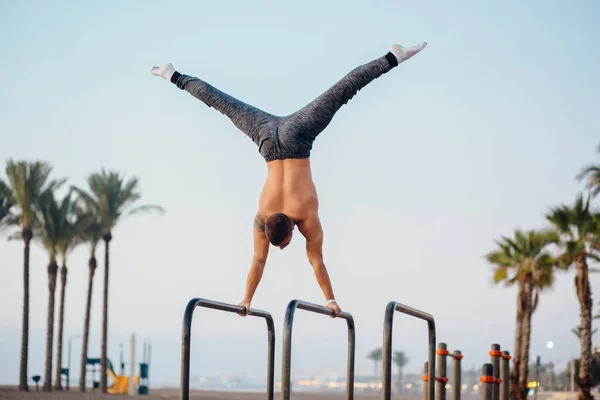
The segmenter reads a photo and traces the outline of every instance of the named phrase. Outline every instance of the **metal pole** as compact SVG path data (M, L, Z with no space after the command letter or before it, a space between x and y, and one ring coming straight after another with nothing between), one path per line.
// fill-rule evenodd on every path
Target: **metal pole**
M71 347L72 337L69 337L68 344L68 360L67 371L66 390L69 391L70 389L70 382L71 362Z
M125 375L124 364L123 343L119 343L120 349L120 365L119 367L121 376L123 376Z
M146 338L144 342L144 352L145 350L144 357L144 362L148 365L146 366L147 372L147 384L148 388L150 386L149 381L150 357L151 359L151 342L149 338ZM146 347L146 342L148 343L147 346L147 350Z
M447 364L446 366L448 352L446 343L439 343L436 350L437 358L437 373L435 378L436 384L436 400L446 400L446 388L445 388L447 380L446 374L447 372Z
M491 357L491 362L493 369L493 375L495 379L492 392L492 400L499 400L500 390L499 380L500 378L500 361L502 354L499 344L492 344L489 354Z
M500 371L501 387L500 396L500 400L509 400L509 389L510 367L510 361L511 357L508 351L503 351L501 366Z
M576 389L575 388L575 360L574 356L571 356L570 365L570 382L571 390L573 393Z
M296 309L301 309L312 312L329 316L333 315L333 310L327 307L306 302L299 300L292 300L288 305L285 316L283 336L282 369L281 400L289 400L291 395L291 351L293 322ZM354 374L355 352L355 330L354 321L352 315L346 312L343 312L337 317L346 320L348 333L348 355L347 360L348 364L347 371L346 400L353 400L354 396Z
M129 395L131 396L135 394L134 375L135 377L135 346L136 342L135 338L135 334L134 332L131 336L130 361L130 365L129 388Z
M489 363L485 363L487 364L483 364L482 371L482 375L480 379L482 383L481 391L482 395L482 400L492 400L493 392L493 385L495 385L495 378L493 375L493 365Z
M195 308L198 302L198 299L191 299L187 305L184 314L182 332L182 344L181 367L180 400L189 400L189 390L190 368L191 337L191 329L193 314Z
M428 362L425 362L424 364L424 368L423 372L424 374L422 377L423 382L423 386L424 400L429 400L428 393L428 387L429 389L428 380Z
M382 396L383 400L391 400L392 346L392 340L393 318L396 311L427 321L429 337L428 352L428 369L427 373L428 377L428 400L434 400L435 384L435 370L436 336L435 321L432 315L405 305L392 301L387 304L385 312L383 332L383 378L382 387L383 385Z
M148 385L149 383L149 373L150 365L151 355L151 351L152 347L151 342L149 342L148 349L148 358L147 362L148 366L147 365L148 373Z
M66 390L70 390L70 385L71 365L71 345L72 339L77 338L82 338L82 336L80 335L73 335L69 337L68 342L68 364L67 369L68 369L66 385ZM80 374L82 373L80 370Z
M461 351L455 350L452 355L451 355L454 361L453 366L453 381L452 385L453 391L453 400L461 400L461 376L462 370L461 365L461 361L463 357Z
M537 355L536 359L535 372L535 384L533 398L535 400L537 400L538 389L540 377L539 376L541 361L541 357Z

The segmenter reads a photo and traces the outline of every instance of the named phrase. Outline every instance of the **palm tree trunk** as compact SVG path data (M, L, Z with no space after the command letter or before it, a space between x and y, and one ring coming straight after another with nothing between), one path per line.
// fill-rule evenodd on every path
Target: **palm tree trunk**
M101 393L106 393L107 387L107 335L108 313L108 302L109 256L109 243L112 238L110 233L103 236L105 244L105 259L104 282L103 305L102 337L100 366L101 370L101 376L100 383Z
M53 339L55 295L55 290L58 267L55 261L51 261L48 266L47 273L48 271L48 279L49 299L48 304L47 327L46 348L45 371L43 389L43 391L52 391L52 371Z
M96 258L92 255L89 261L89 272L87 296L85 318L83 336L82 354L81 357L80 369L79 388L81 392L85 392L86 388L85 384L88 348L89 334L90 318L92 295L94 273L97 265Z
M28 391L27 377L28 367L28 350L29 316L29 270L30 242L33 236L33 233L30 227L24 226L22 229L22 237L24 241L24 265L23 269L24 273L24 285L23 292L24 296L23 303L22 326L21 346L19 378L19 390L24 391Z
M59 322L57 344L57 359L55 377L55 386L54 384L56 390L62 390L62 357L63 339L64 317L64 309L65 295L67 280L67 270L66 263L63 263L63 265L61 268L61 290L60 294L59 317Z
M402 391L403 373L402 368L398 368L398 392L399 394L403 392Z
M530 279L530 276L525 284L525 298L522 329L521 351L520 356L519 387L520 400L526 400L528 391L527 383L528 385L529 352L531 336L531 323L533 307L533 291L534 293L533 283Z
M511 400L520 400L519 389L519 375L521 359L521 345L522 337L523 315L523 284L520 280L517 296L517 310L516 315L515 338L514 353L512 358L513 362L513 367L510 372L510 377L509 396Z
M586 257L584 256L578 258L576 262L577 268L576 285L578 297L580 305L581 323L581 357L578 377L578 381L580 389L579 394L579 400L591 400L594 398L591 393L592 377L591 378L592 356L591 329L592 321L592 303L591 292L589 284L589 272Z
M374 361L374 380L378 379L377 378L377 361L376 359L372 360Z

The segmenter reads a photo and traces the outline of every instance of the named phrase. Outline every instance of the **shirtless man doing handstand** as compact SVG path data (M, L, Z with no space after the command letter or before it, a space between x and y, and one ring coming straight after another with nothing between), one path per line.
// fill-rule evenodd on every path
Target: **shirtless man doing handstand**
M318 198L311 174L310 153L314 141L330 122L337 111L361 89L369 83L416 54L426 46L425 42L409 48L393 45L387 54L354 69L317 98L301 109L287 116L275 116L243 102L219 90L198 78L177 72L171 64L151 69L152 74L163 78L227 116L235 126L250 138L258 147L259 152L266 162L268 173L259 201L259 205L253 229L254 252L247 278L245 294L239 305L249 312L251 302L265 267L270 244L283 250L291 241L295 226L305 238L307 256L326 301L325 305L333 310L332 317L337 317L342 311L336 301L323 258L323 232L318 213Z

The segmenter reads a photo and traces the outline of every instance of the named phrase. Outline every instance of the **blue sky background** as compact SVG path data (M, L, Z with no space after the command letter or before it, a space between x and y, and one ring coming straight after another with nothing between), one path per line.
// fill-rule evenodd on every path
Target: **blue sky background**
M580 185L573 179L583 164L598 160L600 87L600 5L595 1L468 2L346 1L256 2L133 1L78 2L6 1L0 5L0 158L44 159L54 164L54 175L83 186L87 175L104 167L140 177L145 203L161 203L168 211L164 216L133 217L115 228L111 254L109 357L118 360L119 344L136 332L140 359L144 337L152 341L152 384L179 384L181 317L188 299L197 296L233 303L241 301L252 250L251 229L266 168L255 146L222 115L149 72L152 66L172 62L181 72L199 76L222 90L274 114L287 114L299 109L356 66L385 54L393 43L409 45L425 40L430 44L421 54L367 86L341 111L315 144L312 161L325 233L325 258L340 305L355 316L357 327L357 373L371 373L372 367L365 354L381 343L383 312L387 301L396 300L430 312L436 317L439 340L464 353L466 367L487 362L490 343L497 342L512 351L514 337L515 291L493 286L483 255L494 248L493 240L514 230L545 227L544 214L552 205L573 200ZM264 375L266 344L263 322L202 310L194 323L193 375L251 371ZM252 305L273 313L280 335L286 303L295 297L321 304L323 298L304 254L304 240L299 237L284 251L271 251L265 274ZM578 351L578 340L570 331L579 321L571 273L559 274L554 290L543 296L533 322L532 351L563 364ZM22 244L1 242L0 247L0 384L18 382L22 292ZM294 371L329 371L344 374L345 330L343 322L299 313L294 338ZM31 300L30 375L43 372L47 298L46 253L35 243L31 257ZM70 255L64 339L82 332L87 274L87 250L81 247ZM426 325L400 316L394 336L394 348L405 350L411 359L408 369L418 371L426 357ZM95 282L89 356L100 354L102 268L98 269ZM73 359L79 359L80 341L74 338ZM279 373L281 341L279 335L276 366ZM547 340L556 342L551 352L545 348ZM593 293L600 280L592 276Z

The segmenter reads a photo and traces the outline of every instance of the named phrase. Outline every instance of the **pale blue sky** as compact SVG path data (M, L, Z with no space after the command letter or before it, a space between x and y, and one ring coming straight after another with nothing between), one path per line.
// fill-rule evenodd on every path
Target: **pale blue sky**
M596 1L446 2L308 0L303 2L243 1L196 2L132 1L79 2L5 1L0 6L0 162L10 157L49 160L55 167L55 176L68 176L72 184L83 184L86 175L102 166L140 177L145 202L163 204L167 215L131 218L113 231L110 292L109 357L117 361L119 345L132 331L153 341L152 384L179 382L181 316L187 301L195 295L236 304L242 297L251 254L251 226L266 168L255 146L222 115L149 72L152 66L172 62L179 71L199 76L230 94L275 114L288 114L306 104L354 67L386 53L392 43L410 45L425 40L430 44L421 54L369 85L341 110L315 144L312 163L325 233L325 258L340 305L355 316L357 327L357 373L373 371L365 353L381 343L383 309L391 299L431 312L437 319L438 339L464 352L467 367L485 362L490 343L497 342L512 351L514 326L515 291L491 287L491 267L482 259L500 235L544 225L543 213L552 205L573 199L579 185L573 180L581 165L597 159L600 88L600 7ZM255 371L264 375L266 348L262 322L206 311L199 313L194 328L192 374ZM304 240L298 237L284 252L272 250L267 268L252 305L273 312L278 336L277 368L279 372L282 319L287 302L295 297L319 303L324 300L304 255ZM558 277L554 292L544 295L534 319L532 351L562 362L578 352L578 341L569 330L577 324L578 310L570 273ZM17 382L22 295L22 245L1 241L0 327L0 384ZM345 330L343 322L303 313L296 318L294 364L295 370L344 372ZM46 255L36 243L31 254L31 306L30 375L43 372L47 298ZM82 331L87 273L87 252L82 248L71 254L64 339ZM398 317L393 343L411 357L410 370L418 370L426 358L426 327L420 322ZM90 356L100 356L102 268L95 279ZM543 346L548 339L557 343L551 354ZM72 355L79 358L79 340ZM593 275L592 289L600 283Z

